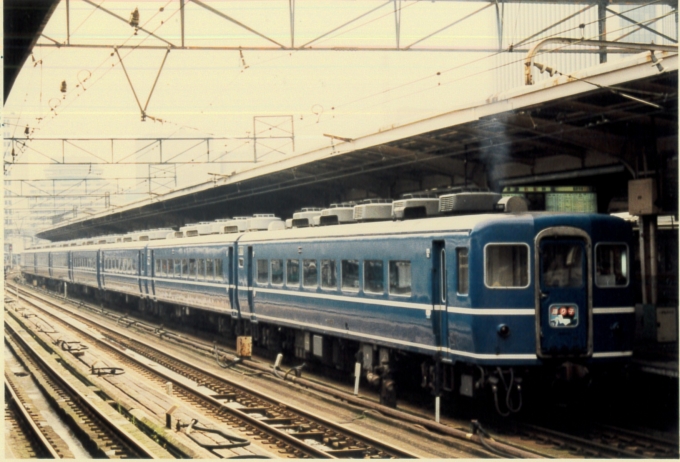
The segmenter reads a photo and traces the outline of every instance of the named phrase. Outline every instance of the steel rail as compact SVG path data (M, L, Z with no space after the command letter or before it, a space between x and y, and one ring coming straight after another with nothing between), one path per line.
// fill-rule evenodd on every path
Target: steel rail
M15 410L22 420L28 427L32 435L42 447L43 451L50 457L54 459L58 459L62 458L58 451L56 449L48 440L40 427L36 423L30 414L15 390L15 385L5 371L5 390L9 392L12 401L16 403ZM6 440L4 444L8 444Z
M381 405L350 394L341 392L313 381L291 376L289 381L299 385L340 399L350 404L377 411L391 418L421 426L429 430L465 441L472 442L481 446L487 445L497 451L511 457L526 458L540 458L544 455L519 448L511 445L445 425L392 408ZM216 352L214 345L202 344L182 337L176 334L156 329L141 322L134 322L130 324L149 333L155 332L166 340L170 340L182 346L189 346L196 350L209 355ZM273 373L270 366L250 360L241 360L240 363L249 368L268 373ZM111 313L104 313L118 321L125 319L127 315L115 315ZM209 371L202 371L203 373L219 380L224 380L220 376ZM93 322L92 320L77 313L71 313L87 322ZM125 334L118 334L133 342L138 342ZM35 297L38 297L22 288L23 292ZM40 296L40 298L49 303L54 303ZM287 380L279 378L283 383Z
M141 444L131 435L124 429L120 428L95 406L91 403L91 399L82 394L80 391L72 387L63 377L63 371L57 371L54 366L45 361L26 340L22 337L18 331L5 320L5 329L11 333L13 341L22 348L25 353L36 366L45 373L48 378L57 384L63 390L75 398L79 406L86 409L98 420L97 424L105 428L122 443L128 446L127 450L131 452L133 456L151 459L158 459L159 457ZM99 448L103 453L106 448Z
M128 336L101 325L76 313L70 313L90 324L96 324L96 328L102 331L107 331L107 335L121 337L125 340L140 346L125 345L127 349L153 360L178 374L201 383L203 387L208 387L211 380L215 388L228 387L251 396L245 400L259 399L267 404L274 413L277 407L295 414L313 424L324 427L334 432L372 447L345 450L347 455L355 455L362 452L371 452L372 448L400 459L419 458L415 455L344 427L321 417L284 403L275 397L254 391L211 372L198 369L195 365L171 356L149 345L144 345ZM86 332L80 332L86 336L110 349L118 355L124 356L127 361L134 362L148 372L161 376L164 381L169 381L178 387L225 412L233 415L248 425L252 426L285 442L294 448L314 458L340 458L344 450L323 450L307 443L293 433L286 432L250 415L246 406L243 410L226 406L219 398L220 393L214 391L209 394L200 393L172 375L148 366L148 362L144 361L117 349ZM21 289L26 294L43 300L61 310L55 303ZM37 307L42 309L24 295L20 295L21 298ZM166 356L165 364L153 355L160 355ZM178 367L189 368L191 372L179 372ZM74 329L81 330L76 326L69 326ZM295 416L285 418L295 420ZM166 364L171 361L177 364Z

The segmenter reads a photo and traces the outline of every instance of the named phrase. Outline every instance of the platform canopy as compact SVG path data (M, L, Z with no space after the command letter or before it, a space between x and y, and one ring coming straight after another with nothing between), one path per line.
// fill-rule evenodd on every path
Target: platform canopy
M659 207L671 213L677 213L678 87L677 54L657 51L641 53L611 64L602 64L567 75L560 75L498 94L476 104L464 106L434 117L355 139L349 139L329 134L332 146L272 162L230 175L215 175L215 180L119 208L114 213L104 213L64 223L41 232L36 236L54 241L169 226L177 227L187 223L260 213L272 213L288 219L296 209L309 206L324 207L332 203L369 197L396 198L405 193L454 186L474 185L499 190L505 186L529 184L596 184L599 211L606 212L612 199L627 195L627 180L659 172Z

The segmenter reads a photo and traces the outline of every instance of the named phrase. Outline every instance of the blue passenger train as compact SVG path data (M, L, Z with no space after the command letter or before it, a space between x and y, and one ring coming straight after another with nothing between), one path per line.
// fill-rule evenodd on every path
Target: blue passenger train
M634 312L631 273L632 232L627 222L604 214L529 212L523 213L495 213L211 235L188 238L29 250L23 254L22 273L36 283L62 281L104 298L123 296L138 298L140 306L167 317L204 316L222 333L252 336L255 345L307 359L314 359L348 372L360 361L364 377L381 388L381 400L394 404L400 369L437 393L452 393L467 396L493 392L500 412L517 410L523 380L548 377L566 363L593 370L624 364L632 355Z

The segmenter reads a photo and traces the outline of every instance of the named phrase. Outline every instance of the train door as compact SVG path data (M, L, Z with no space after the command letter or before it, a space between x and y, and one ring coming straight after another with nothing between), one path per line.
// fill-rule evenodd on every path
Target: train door
M103 269L103 256L102 258L103 252L99 249L96 253L95 261L96 269L96 276L98 289L101 290L103 287L102 281Z
M433 241L432 252L433 256L432 261L432 304L433 304L431 317L436 346L445 349L447 348L448 338L447 331L448 325L447 321L448 287L447 280L448 276L447 267L447 255L444 241Z
M138 267L139 286L142 296L148 295L148 278L152 273L153 262L151 261L152 256L150 251L146 252L142 250L139 250L138 253L139 269Z
M251 312L252 294L251 295L253 281L252 276L252 247L238 245L237 271L238 271L236 279L235 296L237 298L238 308L241 317L245 319L249 317Z
M67 273L68 274L67 278L69 282L73 281L73 265L72 252L67 252L67 268L68 266Z
M254 279L253 275L254 271L254 252L252 246L247 246L247 290L248 308L250 312L251 316L251 321L255 322L254 309Z
M235 287L237 283L237 280L235 276L237 272L234 261L234 246L229 246L227 253L227 290L228 292L232 318L237 319L238 317L238 302L235 296Z
M592 293L591 246L589 237L584 231L572 227L548 228L536 236L535 262L537 351L538 357L577 357L590 356L592 352Z
M148 285L147 289L150 295L155 299L155 280L157 272L159 269L156 263L155 255L155 251L147 249L147 252L150 256L151 266L147 272L147 276L146 280Z

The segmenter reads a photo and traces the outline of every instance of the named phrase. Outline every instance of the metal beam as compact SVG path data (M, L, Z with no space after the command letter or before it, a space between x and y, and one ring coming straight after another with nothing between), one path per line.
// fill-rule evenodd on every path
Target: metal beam
M677 39L675 39L645 25L644 22L639 22L629 18L624 15L605 7L606 11L607 11L629 22L639 26L641 28L651 32L664 38L674 43L678 43Z
M229 16L202 2L198 0L190 0L195 4L204 8L216 15L221 17L237 25L262 38L278 46L279 48L286 49L285 45L281 44L278 42L251 28Z
M125 23L129 24L128 20L105 8L95 3L90 0L83 0L84 2L89 4L103 11ZM164 42L171 47L175 47L175 45L169 41L157 35L152 32L147 30L142 27L137 27L137 29L142 31ZM111 48L110 44L108 47Z

